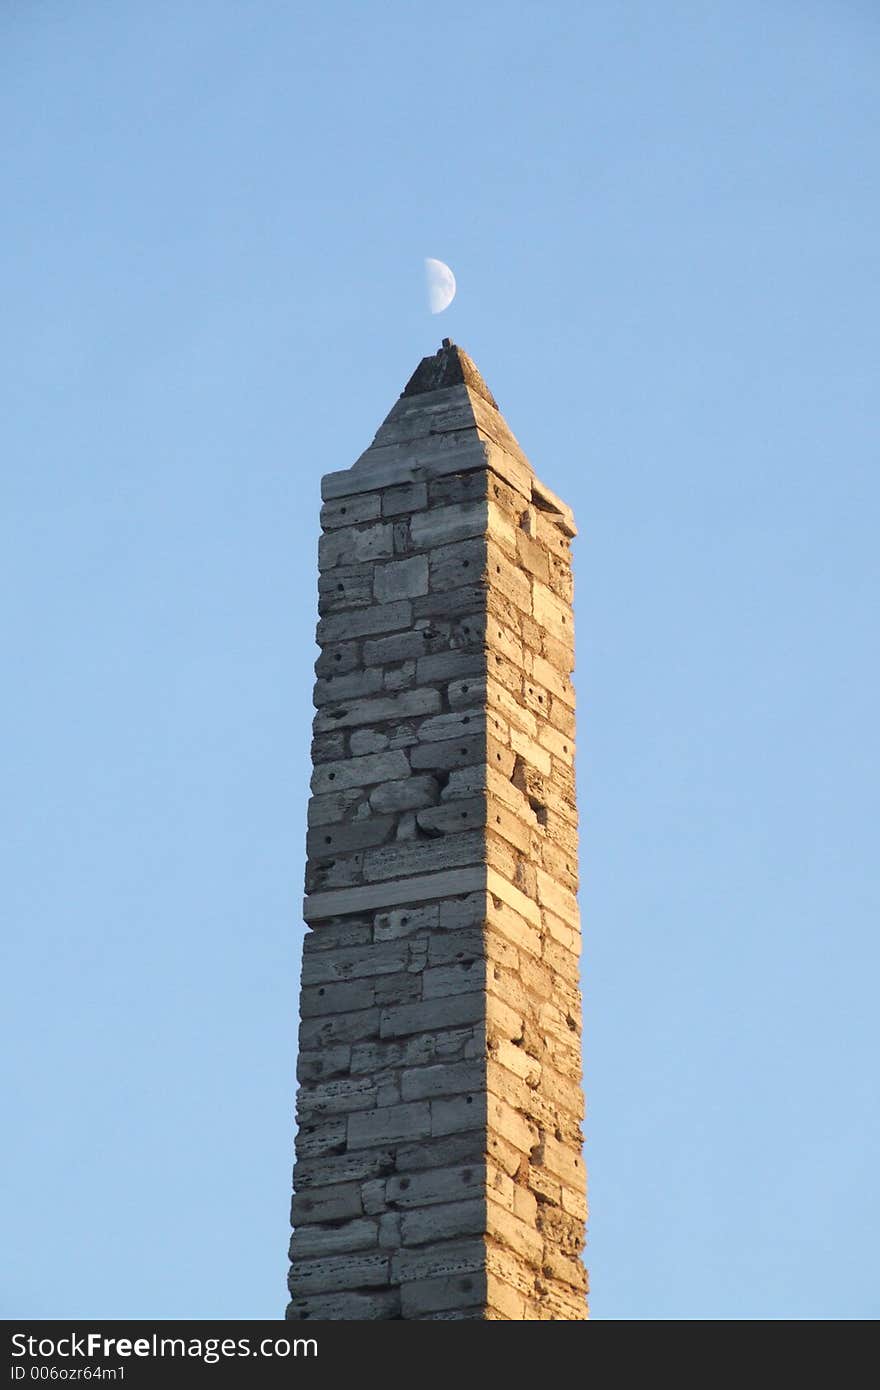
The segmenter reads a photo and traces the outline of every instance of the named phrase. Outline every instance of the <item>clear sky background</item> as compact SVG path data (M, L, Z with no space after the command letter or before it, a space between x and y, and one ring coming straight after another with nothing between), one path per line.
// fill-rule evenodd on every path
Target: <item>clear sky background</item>
M0 4L0 558L4 1068L11 1091L2 1150L5 1240L0 1310L6 1317L276 1317L284 1311L320 474L348 466L368 443L420 358L450 335L473 355L541 478L573 505L581 527L576 553L592 1306L596 1318L848 1318L880 1315L880 1114L878 1110L878 509L880 11L873 0L614 0L443 3L7 0ZM453 307L432 319L423 300L422 257L447 260L460 283Z

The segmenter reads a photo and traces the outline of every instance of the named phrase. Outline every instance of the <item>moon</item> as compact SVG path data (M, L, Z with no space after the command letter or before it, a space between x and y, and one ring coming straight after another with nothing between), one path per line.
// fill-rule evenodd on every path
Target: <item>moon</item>
M432 314L439 314L448 307L456 294L456 282L454 274L448 265L434 258L425 258L425 271L429 306Z

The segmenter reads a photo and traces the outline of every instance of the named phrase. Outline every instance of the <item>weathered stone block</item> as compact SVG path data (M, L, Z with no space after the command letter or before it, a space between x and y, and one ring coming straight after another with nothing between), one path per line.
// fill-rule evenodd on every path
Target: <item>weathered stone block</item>
M379 518L381 510L381 494L374 492L338 501L328 501L322 507L320 513L320 525L325 530L335 529L339 527L349 527L365 523Z
M428 560L423 554L406 559L375 566L373 580L373 590L377 603L390 603L398 600L416 597L428 593Z
M383 1146L427 1136L431 1133L431 1121L429 1105L425 1103L406 1103L395 1106L388 1106L359 1114L350 1115L348 1121L348 1142L351 1147L364 1148L376 1145Z
M431 1112L431 1136L444 1136L474 1129L484 1130L487 1122L487 1098L486 1093L476 1091L449 1098L434 1099L430 1102Z
M294 1267L293 1277L298 1294L307 1296L313 1292L332 1292L373 1287L387 1287L389 1283L390 1259L388 1252L360 1252L343 1255L332 1255L319 1258L298 1259Z
M342 760L315 767L312 778L312 790L318 795L343 791L353 787L365 787L377 783L396 780L405 776L409 770L409 762L403 750L391 750L385 752Z
M382 494L381 510L384 517L406 515L424 509L427 505L427 484L423 482L413 482L399 486L386 488Z
M486 533L488 516L487 505L481 501L454 503L444 507L433 507L412 517L410 529L414 546L418 549L426 549L444 545L470 537L482 535Z
M391 524L378 523L361 527L346 527L335 529L322 536L319 541L319 566L322 571L333 568L341 562L361 562L391 556L393 552L393 528Z
M378 1246L378 1223L374 1220L363 1218L332 1226L301 1225L295 1230L291 1241L290 1256L294 1263L301 1259L316 1256L332 1255L344 1251L356 1252Z
M297 1295L289 1304L286 1316L290 1321L361 1320L384 1320L400 1318L400 1291L396 1287L388 1290L377 1290L370 1293L354 1293ZM296 1287L296 1270L292 1273L291 1284Z
M404 1100L416 1100L442 1096L450 1096L465 1092L472 1093L485 1084L485 1063L473 1061L411 1068L402 1074L402 1095Z
M436 1204L405 1212L401 1219L401 1231L404 1245L415 1246L482 1233L486 1226L486 1201L482 1196L472 1199L443 1204Z
M356 1183L343 1183L322 1187L311 1187L301 1192L297 1190L293 1198L293 1220L295 1225L344 1220L360 1216L363 1211L360 1186Z

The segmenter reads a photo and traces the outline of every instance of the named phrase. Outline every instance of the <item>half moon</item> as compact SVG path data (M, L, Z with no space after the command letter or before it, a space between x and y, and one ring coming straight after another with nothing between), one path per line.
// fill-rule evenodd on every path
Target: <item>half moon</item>
M432 314L438 314L448 307L456 293L456 282L454 274L448 265L434 258L425 258L425 269L429 306Z

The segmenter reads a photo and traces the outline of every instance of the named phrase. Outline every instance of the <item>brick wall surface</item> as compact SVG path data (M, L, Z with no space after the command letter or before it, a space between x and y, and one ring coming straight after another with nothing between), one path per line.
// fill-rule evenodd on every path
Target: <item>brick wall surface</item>
M586 1209L581 1123L579 952L574 726L571 513L536 478L470 359L448 343L423 363L366 454L350 469L324 478L311 799L309 805L303 963L289 1312L291 1319L582 1319L587 1317L583 1249Z

